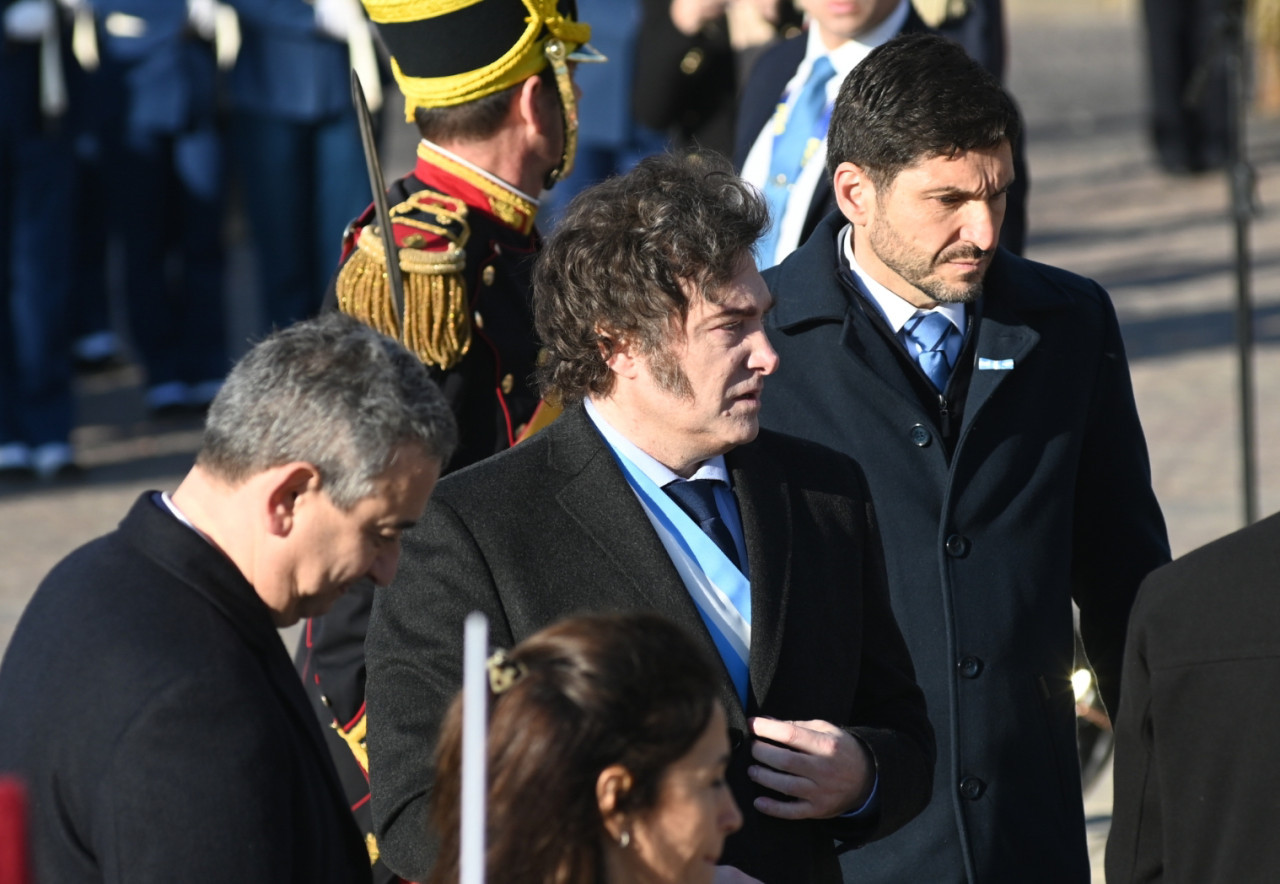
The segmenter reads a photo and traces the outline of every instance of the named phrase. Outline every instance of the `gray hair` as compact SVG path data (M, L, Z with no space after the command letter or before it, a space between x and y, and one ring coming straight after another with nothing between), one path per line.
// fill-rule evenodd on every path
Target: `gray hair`
M334 312L281 329L254 346L233 368L210 408L196 464L234 485L264 470L294 461L314 465L331 502L346 511L374 492L374 483L391 466L400 448L407 444L418 445L427 457L446 462L457 444L457 428L451 409L419 360L398 343L346 315Z

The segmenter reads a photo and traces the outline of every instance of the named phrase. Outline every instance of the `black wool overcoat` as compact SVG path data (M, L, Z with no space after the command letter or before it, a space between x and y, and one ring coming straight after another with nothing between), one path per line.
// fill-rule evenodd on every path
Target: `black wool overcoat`
M846 220L834 212L798 251L764 275L777 301L767 323L781 366L765 387L762 424L816 441L855 457L867 476L883 538L893 607L911 652L939 742L934 795L926 812L898 835L848 855L845 872L862 884L908 881L1037 884L1089 882L1089 871L1075 737L1072 600L1079 604L1081 632L1109 709L1115 709L1128 612L1142 577L1169 558L1164 522L1152 490L1148 459L1115 314L1105 290L1089 280L999 250L988 274L946 396L940 397L851 279L837 253L837 234ZM963 389L963 403L946 399Z

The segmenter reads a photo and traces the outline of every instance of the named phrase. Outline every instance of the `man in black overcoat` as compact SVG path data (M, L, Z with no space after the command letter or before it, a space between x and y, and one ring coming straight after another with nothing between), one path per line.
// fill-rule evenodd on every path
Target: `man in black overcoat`
M858 882L1086 882L1090 880L1075 737L1072 600L1079 605L1081 632L1107 708L1116 709L1125 626L1142 576L1169 559L1166 532L1150 483L1150 471L1115 313L1106 292L1089 280L1018 257L997 246L1019 126L1016 109L997 81L954 44L934 35L901 36L873 51L843 84L832 116L828 164L839 206L796 253L765 275L778 304L767 322L782 365L762 413L762 424L843 450L863 464L880 520L894 611L906 637L942 749L931 806L899 835L845 856L846 874Z
M1132 611L1124 663L1124 683L1116 725L1114 812L1106 852L1107 881L1116 884L1143 882L1240 882L1273 880L1280 869L1280 842L1275 838L1280 772L1275 753L1280 741L1280 717L1270 699L1280 691L1280 599L1274 586L1280 569L1280 515L1275 515L1196 550L1151 574L1143 583Z
M743 829L728 839L721 862L769 884L839 883L835 838L852 847L889 834L919 813L930 791L934 741L904 644L891 615L875 518L858 464L820 446L757 429L761 394L778 361L763 332L763 315L772 303L749 253L767 217L762 202L722 159L659 156L580 195L545 248L535 271L535 316L547 353L543 389L566 404L565 415L533 439L443 480L421 525L406 536L404 572L388 590L377 593L367 641L370 766L373 812L384 861L401 876L424 881L435 849L427 839L435 735L459 684L464 617L474 609L489 616L492 643L506 647L573 611L655 610L683 625L722 666L721 690L734 748L728 778L745 818Z
M398 563L400 533L417 520L457 436L453 417L419 361L403 347L348 317L332 314L277 333L258 345L235 367L212 405L198 461L174 493L144 492L117 530L71 553L44 580L24 612L0 666L0 712L13 726L0 730L0 770L22 778L29 793L35 881L62 884L117 881L206 882L210 884L348 884L370 880L370 863L320 731L277 628L322 611L355 582L389 583Z

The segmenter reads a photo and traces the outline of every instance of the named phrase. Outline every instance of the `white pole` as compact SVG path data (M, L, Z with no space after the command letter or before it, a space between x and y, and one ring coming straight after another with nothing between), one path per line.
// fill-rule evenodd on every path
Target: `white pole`
M485 875L485 824L487 701L488 690L486 668L488 636L487 618L481 612L473 612L466 617L464 633L463 690L463 728L461 805L460 884L483 884Z

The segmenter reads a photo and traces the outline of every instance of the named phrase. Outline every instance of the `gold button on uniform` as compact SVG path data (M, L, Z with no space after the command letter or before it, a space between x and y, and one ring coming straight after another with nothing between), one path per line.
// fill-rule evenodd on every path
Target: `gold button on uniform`
M501 379L501 389L504 394L511 394L514 384L514 378L509 372Z
M695 47L687 52L680 62L680 70L687 76L696 73L701 67L705 58L703 50Z
M483 318L479 311L475 311L473 315L473 324L476 329L483 329L484 325Z
M496 273L495 268L491 265L483 267L482 276L482 283L486 286L492 286L495 280Z

